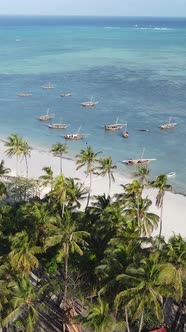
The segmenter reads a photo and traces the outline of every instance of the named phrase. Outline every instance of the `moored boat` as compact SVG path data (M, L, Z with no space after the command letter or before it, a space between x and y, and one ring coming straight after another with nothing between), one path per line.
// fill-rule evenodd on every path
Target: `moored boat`
M50 120L54 118L54 114L50 114L49 111L49 109L48 109L46 114L38 117L38 120L42 121L46 121Z
M173 177L177 176L176 175L176 173L174 172L170 172L166 174L168 178Z
M169 122L166 124L160 125L160 128L163 129L169 129L174 128L177 124L178 123L171 122L171 118L169 118Z
M79 140L83 139L88 135L86 134L80 134L81 127L79 127L78 132L74 134L68 134L64 135L65 140L66 139L73 140Z
M80 104L84 107L91 107L95 106L100 102L96 101L93 101L92 97L91 100L83 102Z
M21 93L16 96L23 97L28 97L33 95L29 93Z
M70 126L68 124L60 123L53 123L55 124L50 124L49 123L48 128L55 129L65 129Z
M104 125L104 129L107 130L114 131L119 130L126 126L126 123L118 123L118 120L120 119L117 118L115 123L106 125Z
M126 123L125 130L122 134L122 135L124 138L128 138L129 136L129 134L127 130L127 125Z
M59 95L62 97L65 97L72 96L72 93L64 93Z
M42 86L42 89L54 89L54 85L53 85L49 83L48 85Z
M75 140L80 140L85 138L85 135L81 134L67 134L63 137L66 139Z
M122 162L127 165L134 165L132 166L139 165L144 165L148 164L152 161L157 160L155 159L143 159L139 158L141 159L135 159L123 160Z

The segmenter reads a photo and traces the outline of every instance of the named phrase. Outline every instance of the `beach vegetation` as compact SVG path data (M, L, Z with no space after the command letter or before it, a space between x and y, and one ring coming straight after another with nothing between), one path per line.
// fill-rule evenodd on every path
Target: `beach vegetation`
M54 144L53 144L50 151L53 155L54 156L59 158L60 160L60 175L62 175L63 170L62 163L63 159L63 155L67 153L68 151L67 145L59 142L58 142Z
M113 332L145 332L168 322L171 331L171 326L175 326L175 318L168 320L165 308L168 302L172 300L172 307L182 308L185 302L186 290L186 240L175 234L169 239L162 238L162 232L156 235L157 229L161 226L163 215L159 216L152 212L152 201L144 192L146 180L139 178L128 184L121 186L121 192L111 197L111 185L115 168L110 157L100 158L90 147L78 153L77 168L85 167L89 180L88 199L86 203L87 191L80 179L75 177L55 176L51 167L42 168L45 173L38 179L2 177L2 188L0 206L0 327L5 331L17 330L27 332L40 331L42 327L49 332L58 329L62 331ZM110 190L105 194L91 197L92 176L94 172L101 176L108 176ZM156 200L157 206L162 209L165 192L171 189L164 174L159 176L150 184L158 189ZM12 146L8 154L12 156L23 157L24 149ZM2 162L2 176L4 167ZM23 187L27 182L27 188ZM43 185L44 191L40 191ZM15 137L10 136L12 141Z
M89 175L89 188L87 202L87 207L88 207L90 199L91 192L92 186L92 175L95 170L95 165L98 161L98 156L100 153L101 152L96 152L96 153L93 151L91 146L88 146L86 150L81 150L81 152L75 156L78 158L79 158L76 162L77 166L77 170L81 168L82 167L86 167L86 173L88 177Z

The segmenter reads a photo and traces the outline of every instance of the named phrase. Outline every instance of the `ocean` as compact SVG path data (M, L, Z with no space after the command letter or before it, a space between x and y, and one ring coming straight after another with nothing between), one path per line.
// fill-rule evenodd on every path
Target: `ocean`
M81 126L81 133L87 134L85 139L81 141L67 141L69 154L72 158L89 144L95 152L101 151L103 156L111 156L123 175L133 174L134 168L122 164L122 160L132 158L140 158L143 151L143 158L156 158L150 165L150 175L152 179L157 175L176 171L176 176L168 180L176 192L186 193L186 19L182 18L96 17L64 17L0 16L0 137L4 137L14 133L21 135L33 146L48 150L54 142L65 142L64 135L68 133L76 133ZM38 116L45 114L48 108L55 116L53 122L64 122L71 125L65 130L52 130L47 127L47 123L38 121ZM130 138L126 139L121 136L121 131L113 132L107 132L103 129L105 124L114 123L118 117L121 123L126 123ZM169 122L170 117L172 122L176 122L178 126L169 130L160 130L159 125ZM96 107L88 108L82 107L80 103L92 99L99 102ZM18 93L31 93L31 97L25 98L17 97ZM41 87L50 83L54 85L54 89L45 90ZM70 97L60 98L61 93L73 93ZM148 129L150 132L143 132L138 129Z

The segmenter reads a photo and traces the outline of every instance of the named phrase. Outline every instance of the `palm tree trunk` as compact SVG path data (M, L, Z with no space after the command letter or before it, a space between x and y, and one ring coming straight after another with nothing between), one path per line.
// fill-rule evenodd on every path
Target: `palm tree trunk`
M62 175L62 154L60 157L60 175Z
M111 187L111 178L110 173L108 173L109 183L108 195L107 199L110 195Z
M18 176L18 156L16 154L16 179Z
M66 243L65 246L65 250L64 267L64 291L63 298L60 304L60 308L64 309L66 305L67 296L68 284L68 266L69 250L69 244Z
M162 234L162 230L163 216L163 198L162 200L161 208L160 217L160 224L159 237L160 238Z
M130 332L129 322L128 319L128 315L127 308L125 308L125 316L127 328L127 332Z
M143 326L144 312L144 308L142 311L140 322L139 328L138 332L141 332Z
M25 156L26 170L26 176L28 179L28 164L27 157Z
M86 209L88 207L90 199L91 192L92 182L92 173L90 170L90 179L89 190L88 195Z

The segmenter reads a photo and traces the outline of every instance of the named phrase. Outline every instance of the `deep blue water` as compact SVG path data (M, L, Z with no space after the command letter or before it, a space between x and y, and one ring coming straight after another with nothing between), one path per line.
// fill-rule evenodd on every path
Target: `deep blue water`
M81 125L81 132L89 134L84 141L68 142L69 153L73 155L89 144L97 151L103 151L103 155L110 155L117 164L121 171L125 173L132 171L120 163L124 159L139 157L145 147L144 157L157 158L155 162L151 164L151 177L172 171L176 172L176 177L170 181L177 191L186 192L186 111L186 18L151 18L93 17L0 17L0 131L3 136L15 132L20 134L32 144L48 148L56 141L64 142L62 135L68 132L76 132ZM48 107L55 115L54 123L63 120L71 125L68 129L60 131L48 130L46 123L38 122L37 117L45 113ZM120 132L105 132L103 128L104 124L115 122L117 117L128 124L129 139L123 139ZM177 122L175 129L165 131L159 130L159 125L167 122L171 116L173 122ZM80 103L92 97L100 102L95 108L83 108ZM55 85L55 90L44 90L40 87L50 82ZM25 98L17 97L17 93L30 92L33 97ZM73 92L72 97L62 98L58 95L64 92ZM138 132L142 128L148 128L151 132Z

